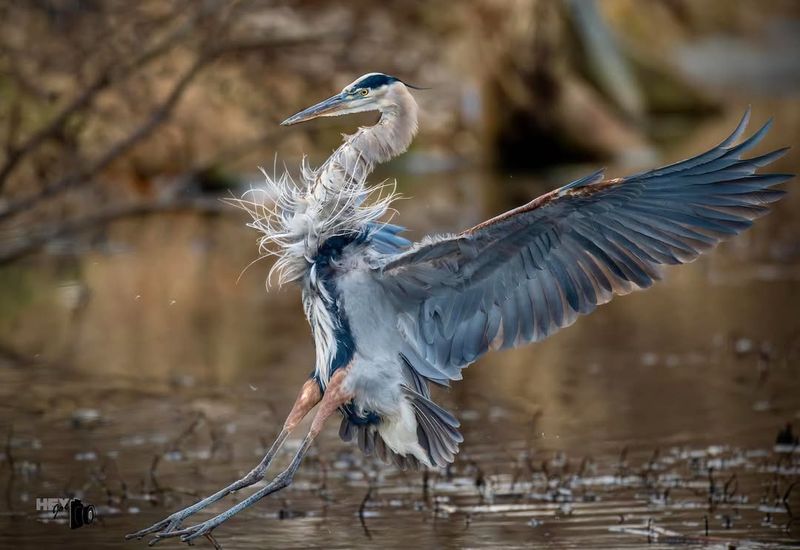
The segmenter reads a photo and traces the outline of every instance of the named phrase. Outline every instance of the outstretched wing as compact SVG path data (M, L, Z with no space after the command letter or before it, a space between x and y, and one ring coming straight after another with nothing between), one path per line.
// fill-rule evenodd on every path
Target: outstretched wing
M688 263L723 240L748 228L754 219L767 213L769 204L779 199L785 192L770 188L793 177L787 174L755 174L756 170L784 155L786 148L743 161L740 156L758 143L769 128L769 122L752 136L736 146L749 119L749 109L732 135L713 150L670 166L624 178L604 180L601 171L583 178L455 236L424 241L406 252L391 256L373 273L398 308L398 327L404 339L403 359L421 375L440 384L461 377L460 370L489 350L542 340L617 295L650 286L660 275L660 265Z

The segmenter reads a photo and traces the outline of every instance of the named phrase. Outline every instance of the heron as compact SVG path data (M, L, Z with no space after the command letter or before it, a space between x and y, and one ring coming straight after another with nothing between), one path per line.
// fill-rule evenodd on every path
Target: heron
M367 180L374 167L407 151L418 130L418 106L411 91L417 87L384 73L368 73L351 82L339 93L284 120L283 125L367 111L380 113L376 124L356 130L315 170L304 159L299 182L287 175L265 175L264 197L245 196L236 202L253 217L249 225L259 231L261 250L276 257L267 280L301 285L303 307L315 342L315 364L272 445L259 463L240 480L128 537L154 536L151 543L174 536L187 543L211 531L261 499L290 485L303 459L328 418L341 414L340 435L345 442L355 440L362 451L403 468L442 468L453 462L463 440L456 416L432 400L431 386L445 387L462 378L462 370L489 351L541 341L619 295L650 287L661 275L663 266L687 263L748 227L786 192L773 187L793 177L789 174L756 172L784 155L788 147L751 158L742 158L768 131L771 121L742 141L750 115L749 107L732 134L711 150L681 162L622 178L606 179L601 169L459 233L429 236L414 244L387 217L397 193L391 184L369 185ZM304 417L316 408L312 422L288 466L243 500L210 519L184 528L183 521L232 493L261 482L277 453Z

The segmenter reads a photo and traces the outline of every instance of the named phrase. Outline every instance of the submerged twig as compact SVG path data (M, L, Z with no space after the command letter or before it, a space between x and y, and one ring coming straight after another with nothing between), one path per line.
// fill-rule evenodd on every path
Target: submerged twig
M370 481L367 492L364 497L359 507L358 514L359 519L365 535L368 539L372 539L372 536L366 524L365 517L365 512L367 503L371 498L373 490L373 483Z
M204 533L204 537L214 546L215 550L222 550L222 547L212 533Z

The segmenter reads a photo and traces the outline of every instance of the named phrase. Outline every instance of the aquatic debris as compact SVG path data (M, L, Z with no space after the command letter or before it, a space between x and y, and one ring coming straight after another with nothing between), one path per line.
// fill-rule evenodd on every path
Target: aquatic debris
M100 412L95 409L90 409L78 409L73 412L71 416L71 423L74 429L83 429L93 428L102 423L102 417Z
M772 406L768 399L759 400L753 403L753 410L757 412L765 412L770 410Z
M175 373L169 377L169 382L172 387L179 388L190 388L196 386L196 379L193 375L185 373Z
M785 427L779 432L776 438L775 445L776 443L776 452L782 452L777 450L777 446L784 447L788 446L791 447L798 446L800 443L800 437L799 437L793 433L791 424L787 423Z
M707 521L706 522L706 536L689 536L655 525L651 517L646 523L635 525L612 526L607 529L611 532L620 533L638 536L645 538L648 543L658 542L668 544L678 544L682 545L689 544L724 544L726 549L734 550L738 544L744 542L708 536Z
M73 458L77 461L93 461L97 460L97 454L93 451L88 451L86 452L76 453Z
M164 460L172 462L179 462L184 460L184 453L179 450L169 451L164 453L163 456Z
M738 338L734 343L734 352L740 355L746 354L754 350L754 343L752 339L746 338Z

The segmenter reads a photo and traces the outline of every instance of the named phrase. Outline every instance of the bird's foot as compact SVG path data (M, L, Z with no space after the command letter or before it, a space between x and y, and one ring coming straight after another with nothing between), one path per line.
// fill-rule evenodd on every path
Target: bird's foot
M272 449L259 466L253 470L246 476L214 494L194 504L176 512L164 519L146 528L131 534L126 535L126 539L140 539L148 535L156 533L166 535L176 531L184 520L230 494L241 489L252 485L262 479L264 470L268 467L274 453ZM156 538L148 542L151 546L161 540Z
M192 515L195 512L189 507L174 513L162 520L146 528L131 534L127 534L125 537L126 540L135 539L141 539L146 536L155 533L159 535L165 536L176 531L180 526L183 520ZM149 542L150 547L159 542L160 538L155 538Z
M183 529L158 532L154 534L154 539L150 541L149 545L153 545L166 538L180 537L181 542L190 543L198 537L210 535L211 531L229 519L233 514L223 513L203 522Z
M176 529L183 518L178 515L185 511L173 514L171 522L169 517L151 527L134 534L144 536L152 533L154 538L149 542L150 547L163 539L168 538L179 537L182 542L190 543L195 539L202 536L210 537L213 543L211 531L238 513L254 504L266 496L276 492L291 484L294 474L312 439L307 437L297 454L288 468L279 474L267 485L242 501L214 517L201 523L181 529ZM191 514L184 514L184 518ZM193 512L190 507L187 511ZM164 527L163 531L158 529Z

